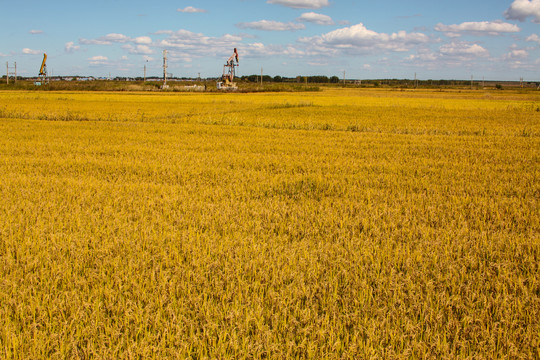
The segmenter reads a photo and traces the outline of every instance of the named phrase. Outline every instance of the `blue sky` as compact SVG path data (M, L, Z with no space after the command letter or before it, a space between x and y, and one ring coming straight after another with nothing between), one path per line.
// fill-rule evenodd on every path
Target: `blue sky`
M17 73L25 77L37 75L44 51L48 56L49 75L142 76L145 64L149 76L162 74L162 50L168 49L169 73L179 77L220 77L223 64L237 46L240 56L239 75L260 74L262 67L264 73L271 76L326 75L359 79L388 78L413 78L415 73L419 79L479 79L540 81L540 0L469 0L439 1L415 0L227 0L165 0L145 1L137 0L49 1L27 0L10 1L2 0L0 58L4 64L0 74L5 74L5 62L17 62Z

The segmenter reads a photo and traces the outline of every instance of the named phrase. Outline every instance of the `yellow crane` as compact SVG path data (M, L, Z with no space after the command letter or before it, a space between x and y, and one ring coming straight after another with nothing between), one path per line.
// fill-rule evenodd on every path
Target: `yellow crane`
M47 75L46 62L47 58L47 54L45 52L44 55L42 63L40 69L39 76L45 76Z
M36 82L35 85L40 85L45 84L48 82L47 75L47 67L46 65L47 55L48 54L44 53L43 60L40 68L39 75L39 76L41 80L40 82Z

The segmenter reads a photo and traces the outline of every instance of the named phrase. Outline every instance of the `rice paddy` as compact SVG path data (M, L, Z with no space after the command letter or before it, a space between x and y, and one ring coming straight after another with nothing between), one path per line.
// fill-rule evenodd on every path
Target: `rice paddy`
M142 359L291 358L314 359L427 359L531 359L540 357L540 180L540 93L532 91L410 91L329 88L319 92L243 94L1 91L0 105L0 358L7 359Z

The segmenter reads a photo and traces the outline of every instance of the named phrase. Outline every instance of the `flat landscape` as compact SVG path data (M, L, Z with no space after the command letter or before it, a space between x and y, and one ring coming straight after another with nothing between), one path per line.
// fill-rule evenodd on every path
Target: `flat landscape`
M0 359L222 359L226 358L385 359L539 359L540 350L540 90L423 90L324 88L316 92L235 93L0 91Z

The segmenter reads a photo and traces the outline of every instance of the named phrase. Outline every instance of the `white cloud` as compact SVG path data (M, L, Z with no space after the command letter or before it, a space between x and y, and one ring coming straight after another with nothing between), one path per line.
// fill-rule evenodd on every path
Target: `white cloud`
M517 50L513 50L503 56L503 59L509 61L517 60L522 59L526 59L529 55L528 51L527 50L519 49L515 49Z
M198 47L219 46L228 44L233 47L243 39L238 36L227 34L219 38L206 36L201 33L196 33L182 29L181 30L175 31L165 30L156 32L157 35L165 34L169 36L168 38L160 42L160 46L167 46L167 44L174 47L188 48L193 47Z
M206 13L207 11L203 9L196 8L191 6L188 6L183 9L177 9L178 12L189 13Z
M528 17L532 17L534 23L540 23L540 0L514 0L510 7L504 12L504 16L508 19L514 20L525 21Z
M79 43L85 45L110 45L114 43L125 43L131 41L131 39L125 35L122 34L112 33L95 39L85 39L83 38L79 39Z
M121 47L126 50L131 54L142 55L149 55L154 53L154 52L149 46L145 45L136 45L134 46L130 44L127 44Z
M429 42L429 38L425 34L419 33L408 33L401 31L392 34L380 33L367 29L362 23L355 25L335 30L319 36L304 38L299 39L299 42L306 44L313 53L329 54L329 50L336 53L341 51L369 53L375 49L379 49L391 51L408 51L412 46Z
M441 55L451 57L465 58L476 57L488 57L489 53L487 49L477 44L470 44L462 42L451 42L453 43L443 45L440 47L440 51Z
M159 47L168 49L173 57L175 54L182 55L188 54L192 57L196 57L221 56L226 58L230 56L234 47L241 45L242 37L234 35L227 34L221 37L214 37L206 36L201 33L196 33L182 29L177 31L165 30L159 31L154 34L159 35L167 35L166 38L157 42Z
M35 50L27 48L23 48L22 52L24 53L22 54L33 55L37 55L42 53L42 51L40 50Z
M106 65L110 62L108 62L108 58L105 56L94 56L88 59L91 66L101 65Z
M215 57L224 61L231 55L234 47L238 48L241 60L247 57L254 58L288 57L295 58L300 58L307 55L305 51L297 44L293 45L266 45L260 42L247 43L242 41L244 37L237 35L233 35L227 34L220 37L213 37L207 36L201 33L196 33L186 30L170 31L172 30L162 30L154 34L167 36L155 44L161 48L166 48L169 52L171 62L178 60L187 61L191 58L194 62L199 58L206 58Z
M101 40L97 39L93 39L79 38L79 43L83 45L111 45L112 43L113 42Z
M142 37L137 37L133 39L133 42L137 44L143 44L148 45L152 43L152 39L150 37L146 36L140 36Z
M308 65L313 66L328 66L328 62L316 62L310 61L312 62L308 62Z
M130 39L130 38L122 34L113 33L105 35L102 39L104 40L116 43L123 43L131 40Z
M537 34L533 34L531 35L525 39L527 40L525 41L530 41L539 43L540 45L540 38Z
M108 59L107 57L103 56L94 56L90 58L87 60L94 61L107 61Z
M142 36L131 38L122 34L111 33L97 38L98 39L79 39L79 43L83 45L101 45L126 44L121 47L131 54L146 55L153 54L154 52L150 47L152 44L152 39L147 36ZM80 49L80 47L73 44L73 42L65 44L65 52L72 52Z
M74 42L67 42L65 45L64 49L66 53L72 53L80 50L80 46L74 44Z
M513 69L530 70L534 71L538 69L539 59L532 60L529 55L529 50L525 49L514 48L509 52L503 55L502 58L506 67Z
M416 54L412 54L404 58L404 62L410 64L432 71L441 71L441 69L456 68L470 68L476 66L480 63L484 63L488 59L490 55L488 50L479 45L463 42L453 42L440 46L437 51L433 51L426 47L419 47Z
M292 8L298 8L317 9L323 7L330 5L329 4L328 0L268 0L267 3L281 5Z
M288 56L291 57L300 57L305 55L305 52L296 48L297 47L292 46L288 45L283 52L283 54Z
M43 34L43 31L41 30L30 30L29 33L34 35L39 34Z
M484 35L489 35L496 36L505 33L515 33L520 31L521 29L516 25L499 21L491 22L487 21L481 22L465 22L460 24L446 25L440 23L435 26L435 31L444 32L448 36L453 37L457 37L463 34Z
M412 54L405 59L409 60L414 61L429 62L434 62L438 60L439 60L441 55L437 53L435 53L427 49L419 49L416 55Z
M302 24L298 24L293 22L285 23L276 21L264 20L259 21L244 23L239 23L235 25L238 27L244 29L250 29L268 31L293 31L303 29L306 27Z
M315 12L310 12L308 13L303 13L298 19L297 17L297 21L305 21L314 23L320 25L331 25L335 24L331 17L323 14L313 13Z

